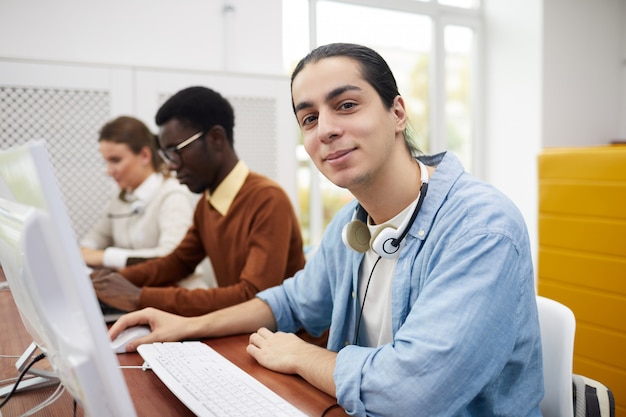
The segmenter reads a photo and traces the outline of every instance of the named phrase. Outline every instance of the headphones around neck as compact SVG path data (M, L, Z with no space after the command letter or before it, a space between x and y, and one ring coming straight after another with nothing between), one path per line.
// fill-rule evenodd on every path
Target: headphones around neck
M388 259L392 259L398 256L401 248L405 245L404 239L415 219L420 209L427 192L429 178L427 168L421 161L417 160L420 168L421 176L421 185L419 193L415 203L415 208L410 216L406 218L397 229L391 225L382 226L375 235L371 236L367 224L368 212L358 203L355 212L350 223L344 226L342 233L342 239L345 245L354 250L361 253L365 252L370 248L380 256Z

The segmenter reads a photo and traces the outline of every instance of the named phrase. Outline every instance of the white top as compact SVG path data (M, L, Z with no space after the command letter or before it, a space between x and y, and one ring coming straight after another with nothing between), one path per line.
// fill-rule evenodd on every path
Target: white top
M375 347L392 342L391 313L391 285L398 258L382 258L377 262L379 256L371 248L366 251L360 268L359 287L359 299L362 311L362 316L357 343L361 346ZM396 228L402 224L406 217L411 215L415 204L411 204L389 221L381 225L371 225L368 215L367 225L371 236L375 235L380 228L392 226ZM364 296L367 287L367 297Z
M175 178L164 178L162 174L156 173L149 176L132 194L128 192L123 202L119 197L118 188L102 216L80 242L81 246L96 249L104 249L103 266L118 269L125 267L129 257L149 258L167 255L179 244L192 223L195 199L193 194Z

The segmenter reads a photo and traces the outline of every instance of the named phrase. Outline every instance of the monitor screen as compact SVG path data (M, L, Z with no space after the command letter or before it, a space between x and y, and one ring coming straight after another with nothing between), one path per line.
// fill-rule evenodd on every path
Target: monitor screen
M0 152L0 261L24 325L34 341L46 355L56 375L89 416L136 416L135 411L116 357L111 348L105 323L76 240L44 142L36 141Z

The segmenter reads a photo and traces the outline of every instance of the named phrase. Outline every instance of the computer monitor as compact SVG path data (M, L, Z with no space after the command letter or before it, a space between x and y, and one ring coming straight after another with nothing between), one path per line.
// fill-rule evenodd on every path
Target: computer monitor
M73 230L44 142L35 141L0 152L0 261L24 325L36 344L46 355L56 376L89 416L137 416L116 357L111 348L105 323Z

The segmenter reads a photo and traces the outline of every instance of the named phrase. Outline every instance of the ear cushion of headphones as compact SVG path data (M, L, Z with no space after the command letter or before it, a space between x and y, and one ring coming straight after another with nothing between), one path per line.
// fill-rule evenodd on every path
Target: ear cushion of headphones
M399 242L398 246L394 246L392 243L400 237L397 229L390 225L383 225L374 236L373 235L370 242L372 250L380 256L388 259L392 259L398 256L402 247L404 246L404 241Z
M369 249L370 239L370 233L368 228L365 223L359 220L354 220L344 226L342 233L342 239L345 245L353 249L358 252L363 253Z

